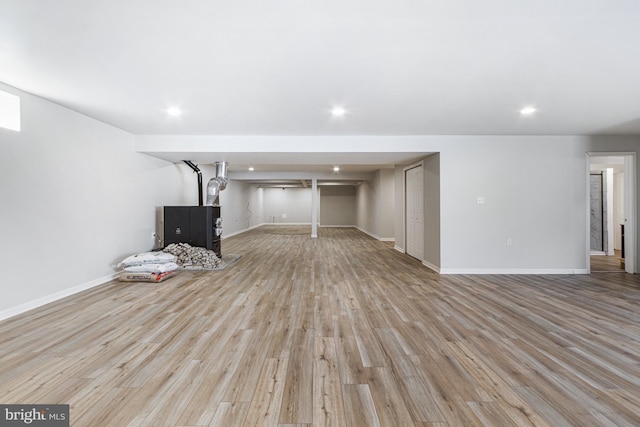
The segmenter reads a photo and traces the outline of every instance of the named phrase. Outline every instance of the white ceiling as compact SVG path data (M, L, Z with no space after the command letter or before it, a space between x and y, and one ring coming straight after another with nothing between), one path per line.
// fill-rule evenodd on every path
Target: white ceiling
M640 2L636 0L546 0L527 1L499 0L331 0L317 1L123 0L0 0L0 81L35 94L137 135L485 135L640 134ZM240 156L230 170L261 164L275 172L319 169L335 163L349 164L344 154L322 160L308 156L278 163L262 153L252 158ZM352 165L360 172L393 164L387 157ZM333 119L328 112L337 104L348 110L345 118ZM530 104L539 110L531 117L520 116L519 109ZM169 117L165 110L174 105L184 112L180 118ZM207 163L207 153L189 156L194 162ZM393 161L410 161L417 152Z
M468 1L456 0L331 0L317 1L121 0L0 0L0 81L51 100L135 134L306 135L537 134L640 134L640 3L636 0L547 0L527 1L499 0ZM345 119L332 119L327 112L337 103L349 111ZM522 118L517 111L525 105L535 105L539 111L534 117ZM179 120L165 115L165 108L178 106L185 112Z

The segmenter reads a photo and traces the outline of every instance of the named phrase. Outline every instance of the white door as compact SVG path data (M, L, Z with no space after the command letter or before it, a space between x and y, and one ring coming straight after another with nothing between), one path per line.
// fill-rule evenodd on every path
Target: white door
M405 171L406 225L406 253L420 260L424 259L424 230L423 191L423 170L422 165Z

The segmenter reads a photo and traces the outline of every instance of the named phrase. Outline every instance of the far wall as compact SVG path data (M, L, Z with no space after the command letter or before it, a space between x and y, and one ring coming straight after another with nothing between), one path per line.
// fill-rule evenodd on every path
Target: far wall
M292 188L285 187L281 188L264 188L264 200L263 223L269 223L311 224L312 200L312 192L311 188Z
M221 212L223 221L223 237L238 233L262 224L311 224L312 188L261 188L238 181L229 180L226 189L220 193ZM336 186L319 186L319 225L324 226L346 226L355 227L357 215L356 188L351 185L340 185ZM195 173L185 184L187 204L197 204L197 179ZM206 192L206 183L216 172L214 166L200 166L203 176L203 192ZM188 175L187 165L175 165ZM378 209L373 209L378 217L384 214ZM387 187L392 183L387 176L385 183ZM385 223L390 221L378 220L378 222ZM369 215L366 210L364 216Z
M351 185L342 185L336 186L333 185L329 186L324 186L320 187L320 226L355 226L356 222L356 188Z

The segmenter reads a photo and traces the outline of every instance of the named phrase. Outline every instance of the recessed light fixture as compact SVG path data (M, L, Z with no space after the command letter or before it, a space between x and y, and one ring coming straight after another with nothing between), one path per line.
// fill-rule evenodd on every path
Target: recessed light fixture
M167 114L173 117L178 117L182 115L182 111L179 109L175 107L171 107L166 109Z
M525 107L520 110L520 114L525 115L530 115L536 112L538 110L534 107L532 106L529 106Z
M338 172L340 171L340 167L338 166L334 166L333 169L334 172Z
M331 113L333 117L343 117L346 115L346 111L345 108L338 106L336 106L331 109Z
M250 171L254 171L254 167L249 167L248 170Z

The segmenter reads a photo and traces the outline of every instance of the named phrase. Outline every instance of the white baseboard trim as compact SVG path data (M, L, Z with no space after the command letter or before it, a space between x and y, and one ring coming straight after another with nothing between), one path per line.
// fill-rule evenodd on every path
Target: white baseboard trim
M587 269L517 269L519 268L511 269L474 269L442 268L440 270L440 274L447 275L484 275L488 274L503 275L565 275L588 274Z
M298 225L304 225L309 226L313 225L309 222L310 223L286 223L282 222L274 223L267 222L260 225L281 225L285 226Z
M400 247L396 245L394 245L394 249L399 252L401 253L405 253L405 252L404 248Z
M327 228L358 228L354 225L319 225L320 228L326 227Z
M265 224L263 223L264 224L255 225L248 228L236 231L228 234L224 234L224 231L221 237L221 240L225 240L227 238L244 233L253 229L261 226Z
M379 236L376 235L369 232L368 231L356 226L355 228L360 231L377 240L379 240Z
M440 274L441 272L441 271L440 267L423 260L422 263L424 266Z
M42 297L32 301L27 302L11 308L0 311L0 321L23 313L61 299L106 283L116 278L120 273L116 272L77 286L60 291L53 294Z
M356 229L364 233L377 240L382 241L395 242L395 238L381 237L372 233L368 232L368 231L356 226L354 226Z
M311 223L273 223L263 222L263 223L255 225L245 229L236 231L228 234L224 234L221 236L221 240L244 233L253 229L267 225L285 226L300 225L311 226ZM338 227L351 228L355 228L355 226L335 225L327 225L325 226L319 225L319 227ZM316 235L311 237L318 237Z
M235 236L241 234L250 230L251 229L245 229L243 230L239 230L228 234L224 234L224 232L221 236L221 240L224 240L230 237Z

